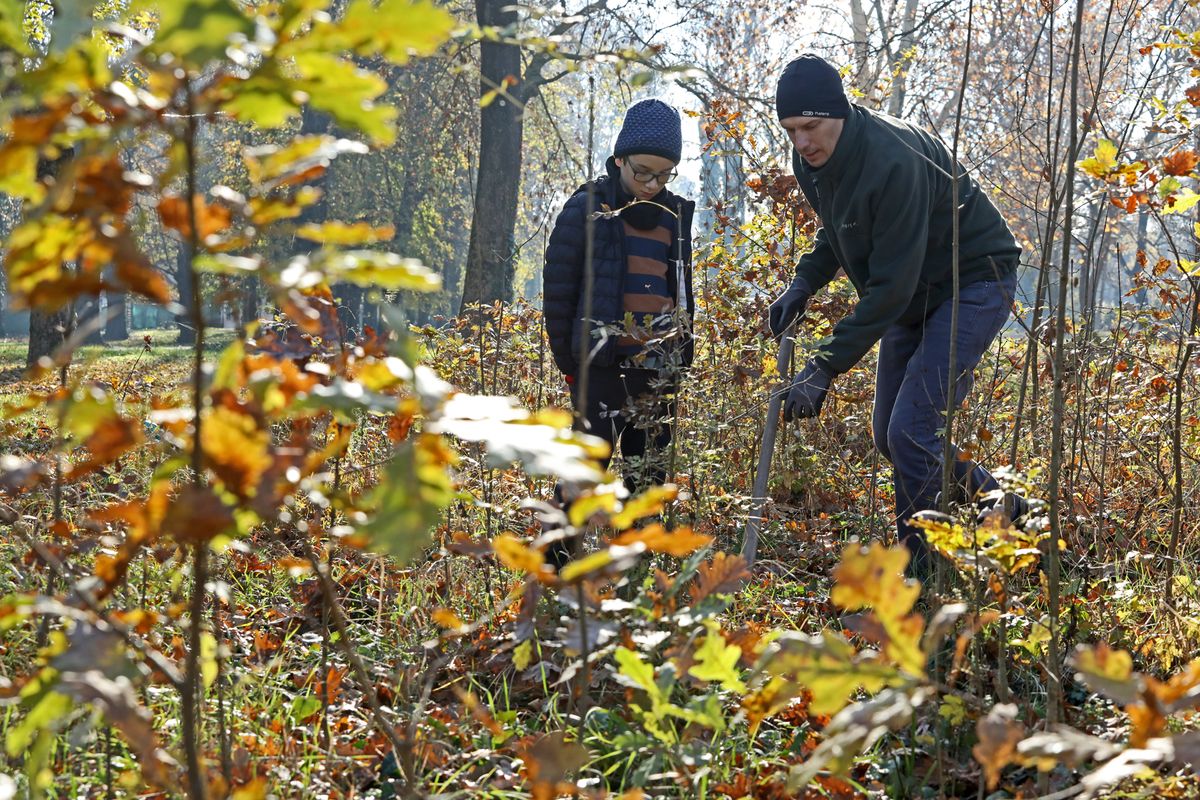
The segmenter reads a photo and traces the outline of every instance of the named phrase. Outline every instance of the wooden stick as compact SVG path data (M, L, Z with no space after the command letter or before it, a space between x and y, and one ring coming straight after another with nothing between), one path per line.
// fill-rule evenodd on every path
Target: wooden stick
M756 555L764 505L767 499L767 486L779 422L780 412L789 384L788 371L793 352L795 322L784 333L780 343L776 366L779 382L770 392L759 458L753 488L750 511L743 537L742 555L749 567L753 565Z

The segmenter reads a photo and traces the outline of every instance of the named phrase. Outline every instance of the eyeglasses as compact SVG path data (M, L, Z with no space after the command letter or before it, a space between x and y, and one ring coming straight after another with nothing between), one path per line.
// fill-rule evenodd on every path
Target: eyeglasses
M676 178L678 174L675 170L658 173L643 170L635 165L631 162L627 162L632 172L633 178L638 182L644 184L649 184L655 181L660 185L664 185L670 182Z

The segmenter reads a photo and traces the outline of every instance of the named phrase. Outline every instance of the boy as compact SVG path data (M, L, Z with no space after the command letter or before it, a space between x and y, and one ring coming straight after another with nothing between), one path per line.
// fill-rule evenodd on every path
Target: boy
M545 321L552 355L569 388L579 427L621 448L626 464L641 464L640 475L627 475L624 482L631 492L666 480L665 456L672 438L673 394L682 370L690 365L695 350L690 329L694 313L691 271L691 227L695 204L668 191L666 185L675 177L682 150L682 127L678 111L658 99L636 102L627 111L604 176L577 188L558 216L546 251L543 273ZM567 546L554 546L547 555L550 561L561 565L570 554Z

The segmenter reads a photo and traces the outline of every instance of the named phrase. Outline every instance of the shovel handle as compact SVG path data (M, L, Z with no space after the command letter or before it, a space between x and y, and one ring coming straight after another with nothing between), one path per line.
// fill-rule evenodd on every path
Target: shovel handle
M776 363L778 382L772 389L769 398L760 451L753 488L750 512L744 532L742 554L749 568L755 561L763 510L767 497L767 484L779 423L780 412L784 399L784 390L787 385L787 370L793 353L795 321L786 330L781 338Z

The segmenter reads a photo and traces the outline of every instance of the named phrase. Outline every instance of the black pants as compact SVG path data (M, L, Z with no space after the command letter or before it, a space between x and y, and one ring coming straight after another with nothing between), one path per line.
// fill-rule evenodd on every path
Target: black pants
M624 484L631 494L666 481L675 405L675 386L656 370L616 367L594 367L589 370L585 398L579 396L584 388L578 377L571 388L571 399L576 412L575 428L603 439L609 443L613 453L620 447L625 469ZM556 543L547 551L547 561L560 566L569 559L578 546L577 536L575 540ZM560 505L564 505L561 487L556 485L554 495ZM601 464L607 469L612 456Z

